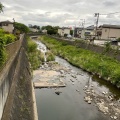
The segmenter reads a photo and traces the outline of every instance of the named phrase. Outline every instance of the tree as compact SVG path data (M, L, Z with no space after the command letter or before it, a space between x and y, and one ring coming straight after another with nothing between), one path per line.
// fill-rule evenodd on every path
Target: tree
M72 37L73 33L73 30L70 30L70 34Z
M0 1L0 13L4 11L3 10L4 7Z
M57 33L59 26L54 26L56 27L49 25L45 26L42 26L42 30L46 29L48 34L52 35L53 34L57 34Z
M29 28L25 25L21 23L15 22L15 29L19 30L21 34L22 33L28 33L29 32Z

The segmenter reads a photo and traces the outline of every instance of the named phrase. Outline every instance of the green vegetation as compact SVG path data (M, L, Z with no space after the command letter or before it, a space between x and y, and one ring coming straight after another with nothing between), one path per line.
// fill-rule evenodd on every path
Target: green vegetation
M109 51L113 48L112 47L110 42L106 42L104 46L105 49L104 50L103 54L108 53L106 52L111 52Z
M28 45L28 51L27 49L28 53L28 57L31 64L31 66L33 70L37 69L40 65L41 64L40 57L40 52L37 48L37 44L29 38L27 39Z
M72 37L73 33L73 30L70 30L70 34Z
M15 29L19 30L20 33L28 33L29 32L29 28L25 25L21 23L15 22Z
M3 5L0 1L0 13L3 12L4 5L3 7Z
M48 25L47 26L43 26L42 29L42 30L46 29L47 30L47 34L53 35L51 34L57 34L57 33L59 26L55 26L55 27Z
M12 34L7 33L2 29L0 29L0 67L4 64L7 58L7 54L5 49L5 45L6 45L15 41L16 39L16 37Z
M120 38L118 38L117 41L120 42Z
M45 62L44 59L44 53L40 52L41 51L37 49L37 45L34 41L29 38L27 38L28 44L28 51L27 49L28 53L28 57L31 64L32 69L34 70L38 68L38 66L39 68L41 64ZM46 53L47 62L52 61L56 60L55 59L54 54L53 56L53 52L52 54L50 51Z
M1 37L0 38L0 69L1 67L4 63L5 63L7 55L6 56L6 51L4 45L5 47L5 43Z
M47 53L46 52L47 62L52 61L56 60L55 59L55 57L53 53L49 51Z
M84 49L78 48L74 46L69 45L65 42L61 42L47 36L43 36L41 40L53 53L57 55L62 57L68 61L72 64L85 70L89 72L91 72L100 76L105 79L109 81L118 87L120 87L120 62L114 59L108 57L104 55L98 54L91 51L86 50Z
M6 32L2 29L0 29L0 37L1 39L4 43L4 45L11 43L16 41L16 37L12 34L10 34Z

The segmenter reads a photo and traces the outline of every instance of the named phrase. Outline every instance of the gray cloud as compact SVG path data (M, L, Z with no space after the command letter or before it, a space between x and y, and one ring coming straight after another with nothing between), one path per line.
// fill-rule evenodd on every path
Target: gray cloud
M4 9L4 13L5 14L1 13L1 20L12 20L12 18L15 18L16 21L24 23L27 25L30 24L35 24L40 25L40 26L49 24L50 25L70 26L74 26L76 24L78 27L80 24L80 19L86 19L86 26L89 25L93 25L95 22L94 13L106 14L112 12L116 12L120 10L119 0L110 0L66 0L54 0L56 1L50 0L1 0L1 1L5 7ZM99 24L109 23L114 24L120 24L120 14L116 15L100 15Z
M102 3L107 7L112 7L118 4L119 3L117 3L112 0L108 1L106 1Z

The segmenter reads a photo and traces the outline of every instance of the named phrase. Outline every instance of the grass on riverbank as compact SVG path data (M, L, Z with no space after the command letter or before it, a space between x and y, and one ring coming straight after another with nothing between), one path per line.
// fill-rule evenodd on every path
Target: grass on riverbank
M32 69L35 70L40 67L41 64L45 62L44 59L44 55L41 51L37 49L37 43L32 40L29 38L27 38L28 46L28 51L27 49L28 53L28 57L31 64ZM47 62L52 61L56 60L55 59L55 56L53 54L53 52L52 54L49 50L47 53L46 51L46 56Z
M120 62L117 61L117 60L107 57L104 55L98 54L91 51L90 51L66 44L66 42L61 42L47 36L43 36L41 39L42 42L56 55L60 56L64 58L72 64L83 69L96 74L116 85L118 87L120 87Z
M28 57L31 64L32 69L34 70L38 68L41 64L41 60L40 55L41 57L40 53L41 54L39 50L37 48L37 44L29 38L27 39L28 45L28 51L27 49L28 53Z
M52 61L56 60L55 59L55 57L53 53L49 51L46 53L47 62Z

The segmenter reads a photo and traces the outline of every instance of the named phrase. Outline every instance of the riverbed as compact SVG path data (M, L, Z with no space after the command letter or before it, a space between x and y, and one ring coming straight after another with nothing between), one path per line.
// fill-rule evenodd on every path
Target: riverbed
M48 65L42 65L37 71L42 70L42 72L49 71L53 71L57 72L56 76L50 77L51 81L58 81L58 79L61 79L66 85L66 87L62 88L49 88L35 89L36 99L37 104L38 116L39 120L91 120L103 120L120 119L120 90L111 84L101 79L86 72L81 69L75 67L70 64L65 60L61 58L56 56L55 61L56 62L45 63ZM42 79L43 79L40 74L37 78L34 74L33 79L33 81L38 81ZM61 94L56 94L58 92Z

